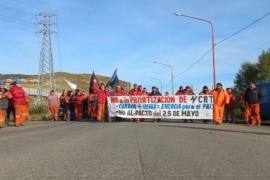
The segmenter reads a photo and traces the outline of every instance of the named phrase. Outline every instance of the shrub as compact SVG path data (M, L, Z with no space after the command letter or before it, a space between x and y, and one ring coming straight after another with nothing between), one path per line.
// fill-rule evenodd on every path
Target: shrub
M31 114L45 114L49 113L49 111L48 107L47 107L43 104L37 104L37 105L30 107L29 112Z

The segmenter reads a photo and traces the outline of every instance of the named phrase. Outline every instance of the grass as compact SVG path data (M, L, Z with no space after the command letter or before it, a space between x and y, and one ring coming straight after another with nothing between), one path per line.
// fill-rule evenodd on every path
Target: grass
M29 112L29 113L31 116L31 120L43 120L50 119L51 116L49 111L48 107L47 107L43 104L37 104L37 105L30 107Z

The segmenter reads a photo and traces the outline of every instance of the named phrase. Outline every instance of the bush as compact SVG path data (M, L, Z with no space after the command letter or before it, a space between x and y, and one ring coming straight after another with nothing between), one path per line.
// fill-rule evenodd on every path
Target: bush
M44 104L38 104L32 107L30 107L29 112L31 115L36 114L48 114L49 112L48 106L47 108Z

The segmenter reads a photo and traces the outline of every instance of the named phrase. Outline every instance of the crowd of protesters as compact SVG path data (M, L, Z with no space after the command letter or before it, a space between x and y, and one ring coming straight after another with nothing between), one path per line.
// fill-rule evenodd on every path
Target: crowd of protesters
M92 84L93 90L88 96L84 91L77 89L74 91L76 92L64 90L59 99L56 93L52 90L46 99L46 103L51 113L51 121L57 121L59 112L58 113L59 105L63 111L62 118L66 121L72 121L70 120L81 121L84 119L90 119L95 120L98 122L106 122L109 118L108 112L107 97L110 96L162 96L157 87L153 86L151 92L148 92L147 89L135 83L130 91L125 91L121 86L117 85L115 91L111 91L103 83L98 86L95 79ZM13 114L14 118L14 126L19 127L24 125L23 120L30 119L29 112L29 97L23 89L21 85L21 81L17 80L10 84L10 89L6 89L4 80L0 80L0 128L4 125L9 125L10 114ZM215 89L209 90L207 86L203 86L202 90L199 95L213 95L213 122L220 125L223 121L223 117L225 113L225 122L234 123L234 111L237 105L235 97L232 92L231 87L224 90L221 83L217 83ZM244 122L248 125L255 125L259 126L261 125L259 101L261 97L260 91L256 88L254 83L250 82L248 88L242 92L240 100ZM188 86L184 87L181 85L175 95L195 95L192 88ZM134 118L132 122L140 122L145 120L142 118ZM115 121L122 121L126 119L120 117L115 117ZM153 122L158 122L162 119L153 119ZM169 96L169 92L165 92L165 96ZM203 120L204 124L209 120Z

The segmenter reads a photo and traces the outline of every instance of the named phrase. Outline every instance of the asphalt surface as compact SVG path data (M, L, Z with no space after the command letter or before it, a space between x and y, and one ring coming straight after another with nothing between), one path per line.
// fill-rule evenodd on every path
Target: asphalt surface
M169 122L153 123L148 122L140 123L125 122L119 123L64 122L31 121L26 123L25 127L9 127L0 129L0 179L66 179L105 179L112 180L116 179L131 180L149 179L153 180L164 179L230 179L256 179L261 180L270 178L270 126L250 127L240 124L230 124L214 125L210 124Z

